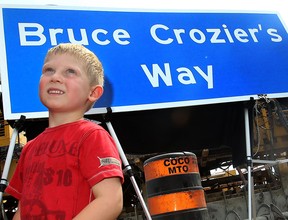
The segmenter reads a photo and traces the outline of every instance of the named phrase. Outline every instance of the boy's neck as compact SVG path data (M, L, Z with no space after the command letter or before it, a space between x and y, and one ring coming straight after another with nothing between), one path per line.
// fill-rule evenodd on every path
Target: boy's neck
M83 119L84 115L79 113L75 114L74 112L72 113L66 113L68 112L60 113L53 113L49 112L49 127L55 127L60 125L69 123L77 121L81 119Z

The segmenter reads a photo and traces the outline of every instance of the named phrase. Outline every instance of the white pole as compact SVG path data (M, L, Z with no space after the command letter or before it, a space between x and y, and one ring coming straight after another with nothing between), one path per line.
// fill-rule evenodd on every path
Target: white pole
M5 189L8 184L8 183L7 179L10 168L11 162L13 158L13 154L17 137L18 135L18 131L14 129L14 131L13 131L9 146L8 151L5 162L4 168L2 173L1 182L1 186L3 186L3 192L1 189L0 196L0 204L2 203L2 199L3 195Z
M251 220L252 220L252 180L251 171L252 161L251 152L250 133L249 114L248 109L246 108L244 109L245 121L245 129L246 147L247 162L248 176L248 219Z
M7 179L10 168L11 163L13 158L13 154L16 142L17 137L22 128L26 117L22 115L21 115L20 119L16 121L14 125L15 127L12 134L9 146L8 151L5 162L2 174L0 185L0 204L2 204L2 202L3 194L8 184L8 180Z

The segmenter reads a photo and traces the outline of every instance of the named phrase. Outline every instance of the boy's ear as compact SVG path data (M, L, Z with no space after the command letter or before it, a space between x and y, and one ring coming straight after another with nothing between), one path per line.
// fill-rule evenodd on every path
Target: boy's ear
M102 86L98 85L95 85L97 86L93 86L91 89L91 92L89 96L89 100L92 102L94 102L98 100L102 95L104 90Z

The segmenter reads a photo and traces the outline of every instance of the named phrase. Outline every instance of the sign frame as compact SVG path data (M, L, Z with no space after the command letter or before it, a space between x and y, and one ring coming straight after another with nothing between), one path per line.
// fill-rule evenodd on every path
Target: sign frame
M98 8L80 8L61 6L57 7L45 6L14 6L2 5L0 12L0 29L2 34L0 34L0 42L2 46L0 48L0 56L1 60L0 62L1 70L2 94L4 114L4 119L16 119L23 115L24 115L28 118L45 118L49 116L47 110L37 111L33 112L29 111L13 112L11 91L14 88L10 88L9 75L8 77L9 68L7 56L7 50L5 38L4 27L3 9L19 9L26 10L30 9L37 10L60 10L90 12L103 12L116 13L120 12L139 13L168 13L183 14L187 13L194 14L192 13L199 14L203 13L210 14L215 14L219 15L224 14L250 14L257 15L261 14L278 16L280 24L281 22L280 17L277 12L247 11L243 12L231 11L212 11L178 10L173 11L169 10L135 10ZM175 100L150 102L145 103L129 104L105 106L93 108L86 114L102 114L107 112L106 108L110 106L113 112L124 112L168 108L190 106L221 103L232 102L247 101L251 99L258 99L264 96L268 98L279 98L288 97L288 83L286 88L282 89L280 92L266 93L267 92L237 95L223 96L203 98L192 99ZM208 64L206 69L199 66L198 73L202 74L205 79L205 74L208 74ZM147 79L149 75L149 70L144 71L144 68L142 68L146 75ZM163 83L164 79L158 77L162 83ZM285 70L288 70L288 66L284 66ZM285 28L284 24L282 23L283 28L282 33ZM186 77L189 72L186 68ZM183 76L183 82L188 82L184 80L185 76ZM223 26L224 31L228 29ZM152 62L151 61L150 71L152 67ZM180 71L176 74L183 74ZM179 91L184 91L181 87ZM150 73L150 77L153 77L151 72ZM284 36L286 41L288 37ZM162 70L165 68L162 64ZM150 82L152 85L152 80L150 78ZM165 93L161 93L162 97ZM160 84L157 88L156 89L160 88ZM105 69L107 66L103 65ZM287 29L285 34L287 35ZM43 52L42 55L44 57ZM282 91L286 89L286 91Z

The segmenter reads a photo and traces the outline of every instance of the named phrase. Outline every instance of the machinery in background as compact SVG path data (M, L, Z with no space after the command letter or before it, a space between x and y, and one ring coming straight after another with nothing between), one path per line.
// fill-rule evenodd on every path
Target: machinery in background
M277 100L272 100L262 99L255 102L253 109L253 145L252 154L253 160L263 161L263 163L253 163L252 173L253 179L253 193L252 197L253 203L253 216L257 219L288 219L288 165L287 161L288 143L288 103L285 99L281 103ZM247 219L248 196L247 189L247 167L245 163L243 165L233 166L233 156L230 147L224 146L217 148L205 148L192 151L197 155L199 168L201 175L202 185L205 191L205 197L210 217L211 220L222 220ZM125 208L120 219L135 219L139 220L144 219L141 213L141 209L132 191L129 190L129 183L123 187L126 194L126 200ZM130 163L134 165L134 169L137 173L139 184L143 190L143 194L145 194L143 167L143 162L148 159L159 154L155 153L154 154L138 155L128 155Z

